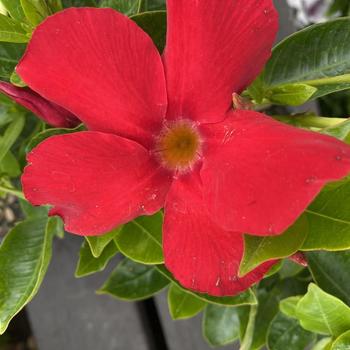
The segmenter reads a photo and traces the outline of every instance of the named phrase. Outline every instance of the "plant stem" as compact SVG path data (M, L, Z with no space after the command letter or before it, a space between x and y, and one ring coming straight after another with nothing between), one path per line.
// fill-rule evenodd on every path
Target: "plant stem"
M3 192L7 194L11 194L21 199L25 200L25 198L23 192L19 191L20 190L13 189L0 185L0 192Z
M248 324L246 330L243 341L242 341L241 345L240 350L250 350L252 345L255 327L255 322L257 313L258 305L251 305L250 308Z
M332 77L328 77L319 79L304 81L302 83L313 86L319 86L336 84L349 83L350 83L350 74L343 74L345 75L341 75Z
M296 115L292 116L274 116L272 117L280 121L292 124L296 126L307 127L321 128L321 129L334 126L339 124L348 120L347 118L330 118L311 115Z

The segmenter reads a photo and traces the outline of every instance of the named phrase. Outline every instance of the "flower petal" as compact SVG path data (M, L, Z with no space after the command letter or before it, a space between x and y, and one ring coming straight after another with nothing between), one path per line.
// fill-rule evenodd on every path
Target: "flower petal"
M50 125L56 127L67 128L71 128L76 126L80 124L80 121L73 114L61 107L56 104L49 101L45 99L38 94L32 90L28 88L23 88L17 87L11 84L6 82L0 81L0 91L12 99L19 104L25 107L31 111L35 114L41 119Z
M82 235L92 235L104 233L141 215L152 215L163 207L165 196L169 188L171 181L169 174L160 168L156 162L151 159L147 150L135 142L115 135L96 132L81 132L51 137L42 143L28 154L28 165L21 180L26 198L34 205L52 204L51 215L58 215L62 217L68 231Z
M204 164L201 173L207 206L213 217L223 228L258 235L269 235L280 234L286 229L300 216L326 183L343 178L350 172L350 147L334 138L317 133L295 128L276 121L262 114L250 111L237 111L231 113L223 123L203 126L202 131L208 141Z
M134 23L126 17L111 9L71 8L48 18L34 32L26 53L17 67L17 72L30 87L46 98L66 108L76 115L92 130L114 133L138 141L145 146L151 142L153 132L158 131L165 113L167 101L164 72L160 56L151 39Z
M238 271L244 248L243 241L243 235L239 233L226 231L212 221L202 197L202 187L198 174L194 173L180 178L173 183L166 201L163 234L163 243L166 266L173 274L176 279L186 288L216 296L225 296L238 294L260 280L275 262L269 262L264 264L242 278L238 278Z
M248 86L261 70L270 55L272 46L278 29L278 17L271 0L167 0L168 18L167 42L163 58L165 65L169 103L169 119L180 116L204 122L216 122L223 119L232 103L232 92L238 93Z

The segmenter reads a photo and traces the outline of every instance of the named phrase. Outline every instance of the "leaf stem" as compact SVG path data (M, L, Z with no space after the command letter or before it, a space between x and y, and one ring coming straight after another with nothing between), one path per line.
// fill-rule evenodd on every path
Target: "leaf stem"
M348 120L347 118L331 118L312 115L295 115L293 116L273 116L273 119L274 118L282 122L283 122L297 126L304 127L308 127L319 128L321 129L334 126L339 124Z
M303 81L302 83L305 84L313 86L320 86L336 84L349 83L350 83L350 74L343 74L345 75L341 75L332 77L328 77L319 79Z
M23 192L15 189L10 188L0 185L0 192L3 192L7 194L11 194L21 199L25 200L25 198Z
M241 345L240 350L250 350L253 342L253 339L255 327L255 322L257 313L258 305L251 305L250 308L248 324L246 330L243 341L242 341Z

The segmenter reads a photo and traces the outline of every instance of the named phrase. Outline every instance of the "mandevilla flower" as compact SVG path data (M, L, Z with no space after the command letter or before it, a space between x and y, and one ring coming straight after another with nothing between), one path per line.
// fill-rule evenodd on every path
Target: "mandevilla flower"
M265 263L244 277L238 278L238 270L244 249L243 232L261 236L280 234L296 220L327 182L342 178L350 172L350 147L331 137L287 126L257 112L232 109L232 92L240 93L258 74L269 57L277 29L278 17L271 0L168 0L168 26L166 50L161 58L152 41L135 23L112 9L69 9L50 17L35 30L26 53L16 70L32 89L78 116L90 131L52 137L43 142L28 155L28 164L22 179L25 196L35 205L53 205L50 214L62 216L68 231L81 235L100 235L141 215L152 215L164 207L163 245L166 265L182 285L193 290L219 296L236 294L261 279L274 262Z
M0 81L0 92L6 95L19 104L25 107L31 111L35 114L41 119L50 125L55 127L68 128L74 127L80 124L80 122L73 114L61 107L54 103L47 100L29 88L25 87L24 88L18 87L6 82Z

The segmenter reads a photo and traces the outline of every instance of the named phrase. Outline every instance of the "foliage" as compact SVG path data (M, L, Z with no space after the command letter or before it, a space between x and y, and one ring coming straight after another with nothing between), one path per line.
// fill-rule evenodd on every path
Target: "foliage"
M172 318L177 320L190 318L202 313L203 336L211 346L222 346L239 340L245 350L257 350L267 346L269 350L311 348L315 350L346 350L350 345L350 177L326 186L298 220L280 236L268 237L245 235L245 249L240 268L240 275L244 276L262 263L273 260L281 260L259 285L232 297L214 297L184 289L165 267L162 245L163 212L138 218L101 236L83 238L76 270L76 277L82 277L102 271L109 264L117 265L98 293L129 301L145 300L167 288L169 311ZM277 45L263 72L242 95L249 99L255 109L263 109L266 105L297 106L312 100L320 101L324 117L307 113L296 115L271 115L277 120L299 127L330 135L350 144L350 122L345 118L350 112L350 17L344 17L311 26L290 36ZM24 219L8 232L0 247L0 334L4 333L10 321L36 294L45 276L50 261L54 239L63 238L63 223L58 217L48 218L48 207L34 208L24 199L19 183L20 176L23 172L26 154L47 138L86 130L83 124L74 129L54 128L45 124L28 111L4 96L0 96L0 196L11 194L19 198ZM127 15L152 38L160 53L164 50L166 39L166 9L164 0L0 0L5 10L0 15L0 78L17 86L25 85L14 71L35 28L47 17L64 8L90 6L115 9ZM335 0L329 13L350 15L348 0ZM298 252L303 252L308 263L307 269L287 259Z

